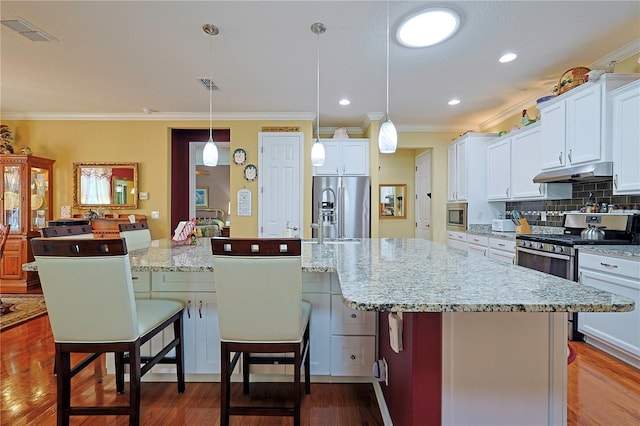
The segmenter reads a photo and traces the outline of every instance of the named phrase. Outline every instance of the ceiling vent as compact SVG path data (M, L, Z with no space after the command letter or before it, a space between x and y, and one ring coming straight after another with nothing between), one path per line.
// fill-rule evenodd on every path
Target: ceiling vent
M32 41L52 41L56 39L38 28L19 17L14 18L4 19L0 21L2 24L16 32Z
M205 88L207 90L219 91L221 89L209 78L200 78L199 80L201 83Z

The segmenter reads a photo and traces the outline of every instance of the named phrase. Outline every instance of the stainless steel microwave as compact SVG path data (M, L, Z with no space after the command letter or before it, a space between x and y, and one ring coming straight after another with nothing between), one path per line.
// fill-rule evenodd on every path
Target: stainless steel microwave
M447 206L446 216L447 218L447 229L451 230L460 231L467 231L467 203L448 203Z

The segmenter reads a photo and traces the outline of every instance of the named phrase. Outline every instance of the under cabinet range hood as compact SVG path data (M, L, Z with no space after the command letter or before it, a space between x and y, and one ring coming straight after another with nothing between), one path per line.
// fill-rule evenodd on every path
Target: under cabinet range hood
M556 183L579 182L604 180L612 178L613 174L613 162L600 162L572 167L556 170L542 172L533 178L533 183Z

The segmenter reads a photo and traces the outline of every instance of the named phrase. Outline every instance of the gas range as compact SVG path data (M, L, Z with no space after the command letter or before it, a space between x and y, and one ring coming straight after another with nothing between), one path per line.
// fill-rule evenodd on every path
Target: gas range
M516 246L538 251L570 255L575 255L575 246L582 245L617 245L638 244L638 216L631 214L593 214L569 213L565 215L564 224L564 234L520 234L516 236ZM594 226L604 230L604 239L589 239L581 236L582 231L589 226Z

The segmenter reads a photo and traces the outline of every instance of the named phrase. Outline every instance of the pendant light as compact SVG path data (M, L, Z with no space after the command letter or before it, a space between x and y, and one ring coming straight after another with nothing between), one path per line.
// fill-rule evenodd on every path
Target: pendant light
M380 153L395 153L397 146L397 130L389 115L389 3L387 0L386 9L386 119L382 124L379 131L378 145Z
M206 24L202 27L204 32L210 36L210 44L209 48L210 58L210 74L208 87L209 93L209 139L205 145L203 153L203 162L205 166L217 166L218 162L218 150L213 138L212 117L212 94L214 89L213 76L213 36L219 34L219 29L214 25L210 24Z
M317 59L317 105L316 128L316 138L311 151L311 161L313 166L323 166L325 159L325 149L323 144L320 140L319 126L320 114L320 34L323 34L326 30L325 24L320 23L315 23L311 25L311 31L318 36Z

